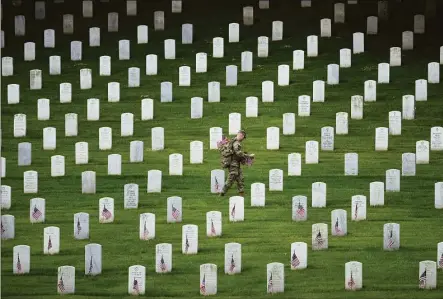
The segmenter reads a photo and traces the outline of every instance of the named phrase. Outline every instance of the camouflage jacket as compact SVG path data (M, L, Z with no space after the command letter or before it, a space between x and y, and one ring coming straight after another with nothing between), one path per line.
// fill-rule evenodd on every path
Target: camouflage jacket
M235 140L233 143L233 152L231 166L235 166L240 167L240 164L249 156L244 152L242 150L242 146L240 141Z

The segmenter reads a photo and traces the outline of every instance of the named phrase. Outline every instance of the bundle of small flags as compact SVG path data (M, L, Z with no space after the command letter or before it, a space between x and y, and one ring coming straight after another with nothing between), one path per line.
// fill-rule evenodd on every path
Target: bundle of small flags
M229 143L230 140L226 137L224 136L221 138L223 139L217 142L217 147L220 148L224 145L228 143Z
M248 157L244 160L244 164L248 166L251 166L253 164L254 160L254 158L252 157Z

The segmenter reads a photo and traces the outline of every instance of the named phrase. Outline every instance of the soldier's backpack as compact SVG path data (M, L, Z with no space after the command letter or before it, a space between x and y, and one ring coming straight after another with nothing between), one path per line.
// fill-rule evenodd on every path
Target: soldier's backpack
M232 161L232 157L234 152L233 145L233 144L235 140L234 138L230 140L227 138L223 138L222 140L217 143L220 154L221 167L224 168L229 168L230 165Z

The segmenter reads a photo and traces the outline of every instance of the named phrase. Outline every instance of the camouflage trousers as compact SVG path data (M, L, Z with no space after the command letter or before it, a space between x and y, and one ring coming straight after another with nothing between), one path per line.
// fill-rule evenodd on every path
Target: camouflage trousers
M236 181L237 185L238 192L244 192L244 178L242 170L239 165L231 165L229 168L229 173L227 181L226 181L222 192L225 194Z

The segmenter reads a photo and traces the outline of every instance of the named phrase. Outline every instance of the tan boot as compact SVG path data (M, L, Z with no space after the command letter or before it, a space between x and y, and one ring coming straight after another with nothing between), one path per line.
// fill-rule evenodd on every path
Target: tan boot
M240 196L244 197L245 195L245 193L243 192L239 192L239 196Z

